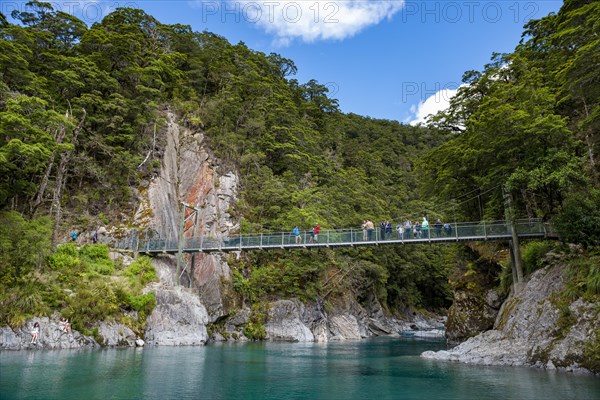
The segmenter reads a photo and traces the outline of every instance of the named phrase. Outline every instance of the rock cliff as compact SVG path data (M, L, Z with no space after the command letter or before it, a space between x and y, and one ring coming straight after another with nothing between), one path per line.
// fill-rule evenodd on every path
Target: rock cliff
M589 345L598 342L596 335L600 332L600 308L598 303L587 303L580 298L567 304L557 304L558 294L565 288L566 268L559 263L537 271L532 274L521 291L509 297L504 303L496 319L493 329L471 338L449 351L425 352L422 357L440 360L445 360L484 365L527 365L553 369L558 368L569 371L584 371L590 369L594 370L594 354Z
M141 193L142 197L135 221L145 232L169 240L177 240L184 203L194 208L187 208L184 231L187 238L200 237L220 237L239 232L239 227L230 216L229 211L237 198L238 177L232 172L219 171L218 163L211 155L204 143L203 134L192 132L179 125L173 113L167 113L166 143L164 148L160 173L148 186L146 191ZM211 323L227 313L221 283L221 279L229 279L230 272L227 263L222 255L197 254L192 256L186 255L182 263L182 271L179 279L183 286L195 288L207 310ZM168 286L174 286L178 279L175 275L176 257L165 256L155 260L155 266L161 266L159 274L162 283ZM169 296L160 300L170 301Z
M500 296L495 289L497 276L501 268L496 258L501 257L506 257L506 250L488 245L471 244L464 250L468 252L469 261L459 267L454 269L450 276L449 281L454 293L453 303L448 311L448 320L446 326L446 336L451 343L458 343L487 330L492 329L501 306L505 298Z
M208 316L204 307L195 293L180 287L170 288L157 286L148 288L156 294L157 306L147 320L147 327L144 338L147 344L154 345L168 345L172 346L185 345L201 345L206 343L208 338L206 327Z

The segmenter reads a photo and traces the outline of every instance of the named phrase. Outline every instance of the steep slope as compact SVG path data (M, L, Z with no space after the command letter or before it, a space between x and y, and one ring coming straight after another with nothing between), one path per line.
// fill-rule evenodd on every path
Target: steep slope
M591 371L600 374L600 366L598 362L598 349L600 326L600 303L593 300L587 301L577 296L575 300L565 297L565 291L568 287L569 271L562 256L550 252L548 257L555 257L548 266L533 273L519 293L511 295L504 303L498 315L493 329L471 338L449 351L425 352L422 357L440 360L445 360L484 365L527 365L552 369L558 368L569 371Z

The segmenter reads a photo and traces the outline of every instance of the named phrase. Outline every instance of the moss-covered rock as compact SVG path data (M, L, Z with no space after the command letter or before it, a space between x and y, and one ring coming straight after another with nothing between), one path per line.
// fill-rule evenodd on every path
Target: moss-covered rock
M448 312L448 318L446 326L446 336L453 342L464 340L492 328L503 300L495 289L495 280L500 268L498 263L499 253L493 246L480 246L471 248L464 257L474 261L465 261L463 265L454 270L450 278L450 283L454 291L454 301Z

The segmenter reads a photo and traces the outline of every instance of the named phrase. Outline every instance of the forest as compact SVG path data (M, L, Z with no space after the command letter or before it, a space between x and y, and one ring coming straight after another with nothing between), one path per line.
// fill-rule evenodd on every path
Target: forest
M123 311L138 310L141 319L130 323L140 330L155 301L140 291L146 283L156 279L149 259L142 257L129 267L111 261L105 245L65 246L71 226L89 227L112 223L127 224L138 204L137 187L157 174L160 167L161 138L154 144L154 131L165 127L165 111L173 111L184 126L204 134L224 171L235 170L241 178L240 200L234 211L244 232L288 230L295 225L309 227L318 222L324 229L358 226L363 219L399 221L407 217L467 221L505 219L503 188L513 195L516 217L541 218L555 225L563 243L579 244L587 254L573 275L575 295L600 296L600 64L600 2L567 0L559 12L528 23L513 53L494 55L482 71L465 71L462 86L448 110L431 117L427 125L417 127L340 112L338 103L318 81L297 82L295 62L274 53L263 54L209 32L194 32L189 26L163 24L140 9L120 8L91 26L45 2L31 1L27 10L0 16L0 321L15 327L35 315L48 315L56 311L79 322L123 317ZM316 257L309 253L249 253L234 263L233 287L251 305L274 298L297 297L307 302L327 296L333 303L349 287L363 300L372 292L390 313L402 313L409 309L444 310L452 303L451 271L486 258L469 247L432 246L425 248L396 248L325 250ZM498 284L510 280L510 261L490 257L481 262L494 264ZM528 273L539 266L540 243L524 244L524 256ZM327 277L341 270L346 278L330 288ZM93 326L77 322L74 327L88 333Z

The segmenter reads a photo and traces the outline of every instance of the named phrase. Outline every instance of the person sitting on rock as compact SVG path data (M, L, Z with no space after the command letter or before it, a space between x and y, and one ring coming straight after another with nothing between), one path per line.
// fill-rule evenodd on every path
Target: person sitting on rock
M30 343L33 344L37 344L37 341L39 336L39 332L40 326L38 322L35 322L33 327L31 331L31 334L32 338Z
M61 317L59 324L61 328L62 332L67 333L70 335L72 335L71 325L70 324L68 320L63 317Z

